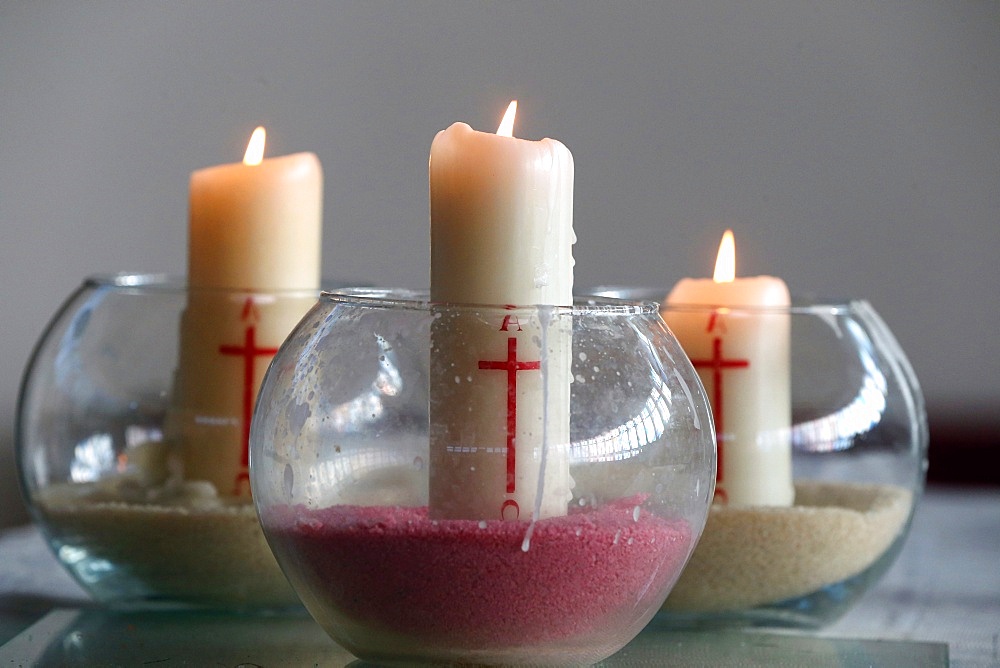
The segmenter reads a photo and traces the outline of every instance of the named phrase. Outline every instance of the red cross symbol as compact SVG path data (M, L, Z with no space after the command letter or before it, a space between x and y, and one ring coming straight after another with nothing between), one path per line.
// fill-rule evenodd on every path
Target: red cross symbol
M723 394L723 373L724 369L747 368L751 365L748 359L726 359L723 354L723 337L714 337L713 342L713 349L712 358L706 359L690 360L695 368L711 368L713 373L713 394L712 401L717 437L717 456L718 460L717 473L717 483L722 483L724 479L724 452L723 443L724 425ZM725 490L717 490L716 494L724 501L726 497ZM709 328L714 324L714 317Z
M478 368L482 370L499 370L507 372L507 409L506 432L507 456L506 489L509 494L515 491L515 448L517 401L517 372L523 370L540 370L540 361L517 361L517 337L508 337L508 350L507 359L498 361L478 361Z
M224 355L239 356L243 358L244 368L242 407L242 445L241 468L234 482L234 494L239 495L242 482L249 480L248 468L249 462L248 451L251 419L255 395L254 374L255 358L262 356L272 356L277 353L277 348L265 348L257 347L255 325L259 315L251 297L246 299L242 312L241 319L248 323L242 345L222 344L219 348L219 352Z

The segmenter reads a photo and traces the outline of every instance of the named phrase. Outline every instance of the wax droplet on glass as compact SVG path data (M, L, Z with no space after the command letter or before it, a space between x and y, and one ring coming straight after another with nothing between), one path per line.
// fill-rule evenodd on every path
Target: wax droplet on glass
M640 516L640 506L635 506L632 515L634 521L638 523Z
M486 529L487 527L487 522L484 520L480 520L477 526L481 529Z

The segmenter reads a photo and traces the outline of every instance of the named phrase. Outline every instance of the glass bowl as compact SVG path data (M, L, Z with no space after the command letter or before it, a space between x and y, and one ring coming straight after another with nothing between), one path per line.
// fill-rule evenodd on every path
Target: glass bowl
M118 606L203 606L228 609L301 608L263 538L249 492L246 447L253 399L270 357L303 314L316 302L319 291L256 292L189 288L180 280L154 275L126 274L88 278L62 305L39 340L25 371L17 411L16 452L22 489L30 511L60 562L98 602Z
M655 304L594 298L569 307L521 307L433 304L424 294L400 290L354 290L324 295L280 349L262 384L251 435L251 481L264 532L284 572L313 617L338 642L360 658L379 663L445 662L587 664L611 655L634 637L659 609L698 540L712 498L715 467L714 433L707 400L694 370L661 320Z
M717 492L702 538L689 564L656 620L671 627L732 625L816 628L838 619L889 568L902 547L926 477L928 435L924 402L915 374L895 338L871 305L863 300L829 302L796 298L788 308L720 308L715 306L663 305L660 313L697 367L712 403L717 430L719 461ZM668 291L642 288L603 288L596 294L663 300Z

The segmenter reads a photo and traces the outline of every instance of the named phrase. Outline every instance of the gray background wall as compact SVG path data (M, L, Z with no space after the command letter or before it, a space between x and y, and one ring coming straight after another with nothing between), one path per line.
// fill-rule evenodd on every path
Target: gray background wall
M795 292L867 297L884 316L913 361L934 414L957 410L995 420L1000 403L1000 355L996 352L1000 233L1000 3L953 0L837 1L515 2L10 2L0 0L0 455L0 525L23 521L13 464L12 426L20 375L35 340L62 299L88 274L123 270L184 272L187 178L196 167L240 160L249 132L259 123L269 128L269 156L311 149L326 167L325 275L388 285L426 286L428 273L427 156L435 132L458 120L492 131L509 99L519 99L518 136L559 138L573 151L576 163L577 284L669 285L684 275L708 275L722 229L735 228L741 274L770 273L783 276Z

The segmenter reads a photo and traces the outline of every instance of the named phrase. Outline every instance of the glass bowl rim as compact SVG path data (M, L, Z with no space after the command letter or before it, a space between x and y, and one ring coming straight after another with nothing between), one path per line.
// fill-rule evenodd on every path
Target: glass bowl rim
M179 294L194 293L209 294L213 293L246 295L261 294L285 297L317 297L324 288L324 284L329 285L332 281L322 280L320 288L255 288L211 286L190 286L185 276L166 273L146 272L126 272L90 274L83 279L81 289L121 290L125 292Z
M315 296L321 301L340 303L363 304L372 308L403 308L419 310L448 307L463 308L510 308L509 305L485 304L448 304L431 302L426 289L342 285L332 286L334 282L324 279L319 288L281 288L273 289L222 287L191 287L185 276L167 273L122 271L87 275L82 282L83 288L162 293L212 292L242 294L258 293L294 296L301 295ZM656 311L687 312L702 312L726 309L728 313L811 315L837 315L869 310L871 305L864 299L828 299L809 294L793 294L789 306L769 306L706 304L666 304L665 299L670 290L647 286L629 285L598 285L575 294L573 306L540 304L518 305L518 309L534 309L551 306L553 313L566 314L642 315Z
M653 316L659 314L659 305L654 301L643 299L627 299L601 295L589 295L575 296L573 305L528 304L522 305L475 303L431 302L428 290L388 287L347 287L321 291L320 301L336 304L362 306L374 309L412 310L429 312L450 310L469 311L484 309L499 309L515 311L532 311L551 310L552 316Z
M733 305L702 303L685 303L669 304L664 301L671 290L646 286L604 285L586 289L582 294L655 302L661 310L678 313L687 312L725 311L732 314L777 314L819 316L842 315L872 310L868 300L860 298L824 298L808 293L792 293L790 305Z

